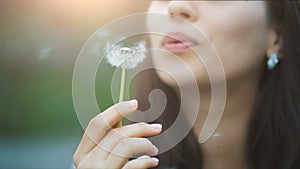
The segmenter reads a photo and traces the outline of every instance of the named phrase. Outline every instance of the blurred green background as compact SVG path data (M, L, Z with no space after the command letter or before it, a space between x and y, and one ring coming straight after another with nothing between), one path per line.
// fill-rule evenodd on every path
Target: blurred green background
M89 37L104 24L125 15L146 10L149 1L133 0L17 0L0 0L0 7L0 168L69 168L72 163L72 156L81 137L83 130L78 121L72 102L72 75L75 62L81 48ZM112 104L110 96L109 79L112 69L108 67L104 70L107 74L96 79L101 86L97 86L97 98L109 98L102 100L100 109L103 109Z

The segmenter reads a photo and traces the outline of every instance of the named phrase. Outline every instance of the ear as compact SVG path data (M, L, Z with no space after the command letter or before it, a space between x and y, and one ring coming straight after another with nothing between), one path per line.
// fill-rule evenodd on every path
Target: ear
M268 57L273 53L278 54L276 55L280 58L278 59L282 59L282 52L283 42L282 35L280 31L277 30L279 29L270 29L268 40L268 44L266 54L267 58Z

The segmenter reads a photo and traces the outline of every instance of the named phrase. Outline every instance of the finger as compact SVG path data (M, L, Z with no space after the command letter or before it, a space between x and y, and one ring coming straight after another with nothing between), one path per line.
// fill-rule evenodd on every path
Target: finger
M98 156L104 158L102 159L106 159L110 153L120 140L121 140L127 137L145 137L152 136L158 134L162 131L162 125L160 124L149 124L142 122L138 123L136 123L111 130L109 132L91 152L94 156Z
M146 169L152 167L154 167L158 165L159 159L152 157L152 158L148 156L144 155L145 156L142 156L136 159L130 161L126 163L124 167L121 169Z
M121 168L128 160L128 159L134 155L139 154L145 154L151 156L157 155L158 151L158 150L148 139L144 138L125 138L120 141L109 155L107 159L108 162L115 165L114 167L117 168Z
M137 109L138 105L136 100L130 100L132 101L127 101L118 103L112 106L103 112L94 117L89 123L85 132L82 138L74 155L75 159L80 156L87 153L95 147L96 145L103 137L111 127L125 116L133 112Z

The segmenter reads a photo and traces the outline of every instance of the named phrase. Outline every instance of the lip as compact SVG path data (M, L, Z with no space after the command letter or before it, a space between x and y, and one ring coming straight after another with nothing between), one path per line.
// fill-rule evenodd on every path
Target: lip
M171 32L170 34L169 32L165 38L163 38L162 43L163 48L171 52L176 53L180 53L184 52L189 49L189 48L194 46L198 43L187 35L181 32Z

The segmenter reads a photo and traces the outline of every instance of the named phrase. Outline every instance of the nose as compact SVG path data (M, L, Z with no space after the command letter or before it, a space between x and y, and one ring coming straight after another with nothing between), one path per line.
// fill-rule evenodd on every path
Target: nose
M198 16L196 11L192 6L191 2L187 1L170 1L168 5L168 11L171 16L176 16L189 21L192 22L196 21Z

